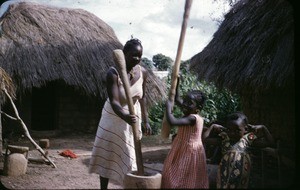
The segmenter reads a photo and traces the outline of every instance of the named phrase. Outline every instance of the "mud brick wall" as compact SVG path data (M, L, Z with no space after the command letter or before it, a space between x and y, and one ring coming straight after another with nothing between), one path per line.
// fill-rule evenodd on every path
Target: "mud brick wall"
M101 100L97 100L94 98L88 97L75 91L75 90L69 88L67 89L62 89L58 94L58 99L57 124L59 130L65 132L75 132L77 131L89 133L93 133L97 130L99 120L101 116L101 112L103 104Z

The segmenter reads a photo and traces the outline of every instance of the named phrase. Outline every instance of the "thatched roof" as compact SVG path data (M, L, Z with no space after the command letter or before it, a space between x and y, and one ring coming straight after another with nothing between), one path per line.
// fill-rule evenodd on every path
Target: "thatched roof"
M191 71L196 73L199 78L214 82L221 87L225 87L238 92L251 90L253 93L274 88L280 88L286 86L293 87L295 83L294 62L294 19L292 6L285 0L241 0L226 14L224 19L219 28L215 33L212 40L202 51L191 58Z
M6 92L5 94L5 90L11 98L14 99L15 97L15 87L10 76L0 67L0 106L6 101L7 97Z
M123 45L118 40L112 28L99 18L93 14L81 9L75 9L63 8L27 2L23 2L10 5L9 9L0 19L1 26L0 49L0 65L13 79L18 91L22 91L41 86L49 81L62 80L67 84L84 91L89 95L106 98L105 78L105 74L109 67L114 65L112 54L113 49L122 49ZM150 101L164 96L164 92L162 86L157 84L160 80L152 73L148 81L151 94L148 94Z

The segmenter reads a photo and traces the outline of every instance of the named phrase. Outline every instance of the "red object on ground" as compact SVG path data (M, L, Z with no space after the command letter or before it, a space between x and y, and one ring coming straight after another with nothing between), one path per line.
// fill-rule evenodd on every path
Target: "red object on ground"
M65 150L58 155L60 155L65 157L76 158L77 158L77 155L72 152L72 151L68 149L66 150Z

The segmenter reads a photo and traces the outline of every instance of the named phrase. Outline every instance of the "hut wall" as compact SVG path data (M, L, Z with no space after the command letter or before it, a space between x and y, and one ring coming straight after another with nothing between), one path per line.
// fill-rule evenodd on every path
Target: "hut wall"
M72 87L56 82L49 83L45 86L38 88L34 88L31 92L27 92L17 96L15 103L20 116L33 136L47 135L67 132L70 133L82 132L87 133L95 133L97 129L99 120L101 116L101 112L104 101L93 96L93 98L81 93L83 91L76 90ZM3 133L3 138L14 138L20 136L23 132L22 126L17 122L4 116L2 117ZM10 104L7 102L3 107L3 111L10 115L14 116L13 110Z
M101 114L102 106L103 106L100 100L99 101L80 94L73 89L69 88L64 88L59 92L58 107L58 119L57 124L60 131L65 132L78 132L93 133L96 131Z
M295 139L296 135L295 122L295 92L293 88L286 88L288 89L276 90L270 91L259 95L255 97L244 94L241 96L241 100L243 108L243 110L248 117L250 124L263 124L268 127L269 130L275 139L276 140L280 140L277 146L277 152L280 156L276 157L280 160L280 165L278 170L281 174L279 179L282 187L288 187L296 183L295 179L296 149L296 143Z
M287 88L285 89L277 90L273 90L268 92L262 93L256 96L250 96L245 94L241 95L241 98L243 110L248 117L250 124L263 124L268 127L269 130L275 139L276 140L280 140L284 152L286 152L286 155L294 159L295 154L295 150L296 144L295 139L296 135L295 116L295 92L293 88Z

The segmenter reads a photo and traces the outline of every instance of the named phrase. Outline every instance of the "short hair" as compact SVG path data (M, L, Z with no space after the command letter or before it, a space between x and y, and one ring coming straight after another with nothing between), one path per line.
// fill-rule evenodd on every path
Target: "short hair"
M248 125L248 119L246 115L242 112L236 112L229 114L227 117L227 122L234 121L239 120L237 119L242 119L245 125Z
M202 91L198 90L193 90L189 91L189 94L193 95L193 101L194 99L196 103L196 107L200 109L203 109L204 104L206 100L206 96L205 95Z
M133 39L128 40L124 46L123 51L125 53L127 53L132 47L139 46L143 48L143 47L140 40L136 38L131 38Z

